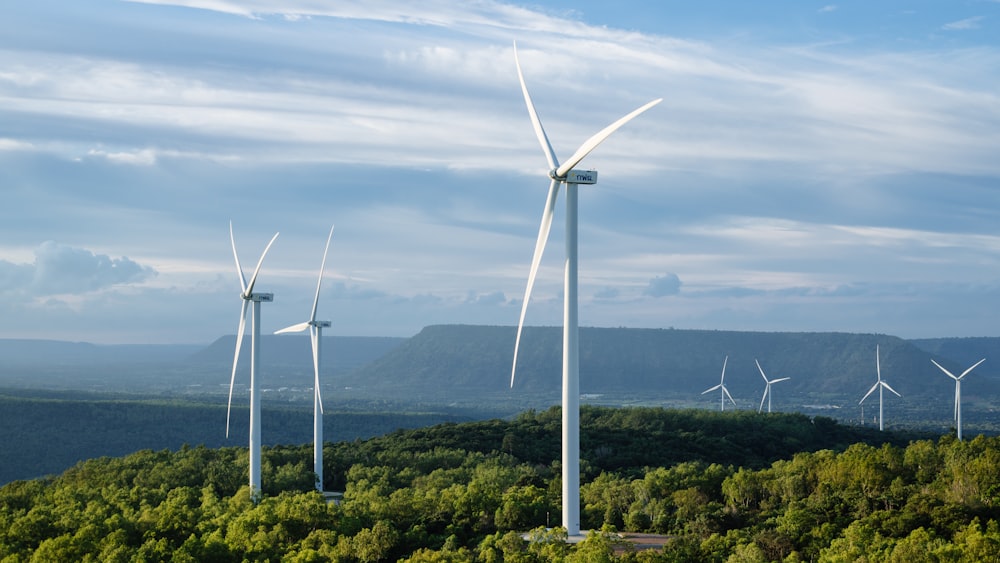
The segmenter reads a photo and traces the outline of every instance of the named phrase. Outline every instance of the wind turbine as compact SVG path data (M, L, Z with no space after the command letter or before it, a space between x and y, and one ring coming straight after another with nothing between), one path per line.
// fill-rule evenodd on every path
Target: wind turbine
M877 344L876 351L877 381L861 400L859 404L863 403L863 401L877 389L879 390L879 429L881 432L884 428L883 413L883 388L887 389L901 398L901 395L889 386L890 385L881 379L880 371L879 348Z
M702 395L721 388L720 411L724 411L725 405L725 400L727 396L734 406L737 406L724 384L724 379L727 361L729 360L727 355L724 360L720 384L712 387L702 392Z
M260 396L256 374L259 356L260 327L259 323L261 302L273 302L273 293L254 293L254 286L264 258L279 234L274 235L262 253L248 284L246 280L238 255L231 222L230 223L230 234L233 252L240 281L242 305L239 322L229 393L226 433L228 439L232 397L237 367L246 325L246 316L248 309L252 309L251 323L250 410L249 458L249 482L252 497L257 498L261 491L261 455Z
M930 360L948 376L955 380L955 395L954 416L957 423L957 437L960 442L962 439L961 412L961 380L976 367L985 361L986 357L979 361L964 371L960 376L956 376L932 359Z
M275 334L279 334L309 330L311 343L314 375L314 472L317 477L316 487L321 493L323 489L323 409L320 391L320 356L322 329L331 326L331 321L316 321L316 314L326 260L333 232L333 226L331 226L325 248L318 278L314 300L309 320L277 331Z
M756 358L755 362L766 384L765 390L758 410L759 414L762 410L765 399L767 399L768 413L771 413L771 400L772 394L770 390L772 384L790 379L790 377L779 378L771 380L768 379Z
M564 279L563 361L562 386L562 523L570 537L580 534L579 403L578 301L577 294L578 271L577 260L578 200L577 185L597 183L597 171L573 170L581 160L621 126L663 100L653 100L614 122L585 141L568 160L560 164L548 139L533 104L523 77L515 43L514 48L515 62L523 95L535 133L547 160L551 182L543 212L520 315L515 341L511 380L513 388L520 339L531 292L550 229L559 188L561 184L566 184L566 253Z

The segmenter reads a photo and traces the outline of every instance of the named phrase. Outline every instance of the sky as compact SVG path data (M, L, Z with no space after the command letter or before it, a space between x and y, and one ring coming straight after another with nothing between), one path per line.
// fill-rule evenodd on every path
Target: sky
M208 343L237 329L241 290L229 237L230 220L247 277L273 233L281 232L264 262L255 289L275 294L261 314L264 333L308 319L327 232L335 227L317 315L333 322L325 335L410 336L429 324L516 325L548 184L546 162L528 118L514 63L515 40L527 85L557 155L565 159L590 135L652 98L664 101L616 132L577 167L598 169L599 183L580 187L580 323L584 326L880 333L908 338L1000 335L1000 2L992 0L695 2L368 2L304 0L113 0L4 2L0 15L0 337L57 339L101 343ZM565 214L561 199L527 315L528 325L561 325Z

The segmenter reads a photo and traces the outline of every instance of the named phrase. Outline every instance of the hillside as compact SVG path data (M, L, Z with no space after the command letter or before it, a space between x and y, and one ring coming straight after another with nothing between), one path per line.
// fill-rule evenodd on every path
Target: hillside
M932 354L954 360L961 367L971 366L982 358L995 359L1000 363L1000 338L992 337L966 337L962 338L949 338L915 339L908 341L919 348ZM990 371L992 373L996 373L995 369Z
M966 365L946 355L947 347L935 354L900 338L884 335L836 333L777 333L660 329L584 328L580 330L580 363L581 393L668 400L684 395L698 401L703 390L718 383L724 358L728 357L726 384L743 408L756 408L764 383L753 360L757 359L770 378L791 377L774 389L780 409L799 409L806 404L855 405L876 379L875 348L880 347L881 375L906 398L923 401L949 394L953 384L929 361L933 358L954 371ZM385 389L421 389L422 393L504 392L509 387L514 327L442 325L426 327L420 333L347 377L351 385L378 385ZM558 399L561 376L561 329L557 327L527 327L523 333L514 391ZM969 400L975 401L977 396L996 396L1000 390L1000 361L983 363L967 387Z
M646 467L667 467L686 462L728 465L758 469L805 451L832 450L841 451L856 443L903 446L913 440L935 438L932 433L908 431L879 432L872 428L840 424L829 418L786 413L726 412L639 407L619 408L584 406L581 410L581 458L586 476L593 478L603 471L635 475ZM401 430L357 444L339 444L334 449L334 458L338 460L329 486L338 489L346 485L336 474L346 470L354 463L386 455L413 455L439 448L456 449L484 454L499 452L533 464L548 466L560 458L561 410L556 406L541 412L527 411L510 420L497 419L443 424L427 427Z

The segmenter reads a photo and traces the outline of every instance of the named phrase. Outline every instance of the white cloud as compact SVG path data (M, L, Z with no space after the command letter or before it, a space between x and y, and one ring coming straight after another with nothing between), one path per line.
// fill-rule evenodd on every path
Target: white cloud
M116 258L94 253L88 250L62 245L47 240L35 250L35 259L33 264L18 264L0 260L0 276L4 294L24 294L36 297L63 295L78 295L107 289L118 285L140 283L157 274L150 268L139 264L126 257Z
M985 16L974 16L942 25L942 29L950 31L960 31L981 28L980 24L985 18Z
M658 276L652 279L643 293L648 296L657 298L667 296L679 294L681 287L681 281L677 275L672 273L662 276Z
M19 140L6 138L0 138L0 151L12 151L31 150L35 148L31 143Z
M112 162L124 164L152 166L157 163L156 155L154 151L150 149L144 149L133 152L111 152L95 149L91 149L88 154L91 156L103 157Z

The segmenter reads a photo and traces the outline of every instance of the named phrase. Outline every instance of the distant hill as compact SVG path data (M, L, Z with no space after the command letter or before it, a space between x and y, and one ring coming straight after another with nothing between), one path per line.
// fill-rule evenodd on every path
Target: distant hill
M700 392L718 383L724 359L728 356L726 385L743 408L756 408L765 386L754 360L758 360L769 378L791 377L773 388L776 409L799 410L806 404L856 408L858 401L876 381L876 346L880 348L881 374L914 408L932 397L941 403L941 409L951 408L941 397L949 396L954 386L930 361L932 357L949 369L960 370L968 365L949 356L953 349L942 345L938 354L897 337L872 334L752 332L665 329L580 328L581 394L673 399L680 395L709 403L716 395L702 397ZM514 327L441 325L429 326L388 353L349 375L348 384L376 386L389 390L419 389L457 396L471 392L499 393L509 389ZM523 333L514 390L507 393L550 397L556 403L561 382L561 327L527 327ZM984 362L964 389L966 401L975 401L1000 395L1000 354L996 363Z
M356 369L384 355L408 339L401 337L324 336L321 345L322 360L324 368L334 372L343 372ZM260 353L269 366L304 366L312 371L311 348L308 336L300 335L262 335L260 345ZM227 335L218 339L208 346L201 349L186 358L186 362L192 364L218 364L231 367L235 346L235 335ZM249 366L250 339L246 336L241 351L241 366Z
M956 368L964 369L986 357L988 361L981 366L988 373L997 373L997 369L990 369L987 364L992 360L1000 365L1000 338L994 337L964 337L962 338L949 338L915 339L909 341L919 348L933 354L953 360L957 363Z
M1000 338L951 338L911 340L876 334L764 332L665 329L585 328L581 328L581 390L585 402L600 404L699 407L718 405L718 395L701 393L718 382L724 359L728 357L726 383L741 410L757 410L764 386L755 358L770 378L791 377L773 387L773 408L828 415L840 419L870 420L878 403L872 398L862 408L857 402L875 382L875 347L881 348L881 376L904 397L888 396L886 418L901 422L934 420L936 425L951 425L953 383L929 362L933 358L957 374L984 356L988 361L976 369L963 388L964 419L971 423L994 414L1000 401ZM386 400L436 405L462 405L513 413L529 408L543 408L560 402L562 340L560 327L525 327L513 390L509 387L515 328L508 326L430 325L411 338L330 336L323 339L323 394L330 400ZM0 340L0 386L116 392L226 396L235 337L230 334L206 346L99 346L83 343ZM274 400L309 401L312 373L308 338L300 335L264 335L261 342L262 387ZM249 341L244 345L234 398L243 401L247 393Z
M879 345L882 375L901 393L919 395L940 384L947 388L947 381L930 361L931 357L958 370L959 362L948 355L948 346L938 346L942 352L932 352L898 337L871 334L752 332L663 329L580 328L581 393L621 392L628 389L697 392L718 383L724 358L728 357L726 381L730 390L753 390L764 385L754 360L758 360L769 377L792 377L782 388L799 392L862 395L876 379L875 352ZM473 386L491 390L504 389L509 386L514 335L514 327L443 325L430 326L354 374L357 380L381 380L390 385L425 385ZM561 381L561 327L526 327L522 337L515 389L557 389ZM1000 371L1000 360L993 366L983 365L976 374L995 379Z
M229 335L218 339L209 345L96 345L87 343L35 340L0 340L0 387L86 390L84 391L183 394L199 393L220 394L228 388L236 336ZM305 390L312 387L312 361L308 337L299 335L266 335L261 338L262 385L275 388L295 387ZM336 378L372 361L402 343L405 338L325 336L322 343L324 385L332 384ZM237 384L244 385L249 371L249 338L243 346Z
M182 344L178 345L101 345L84 342L73 342L37 339L0 339L0 356L5 364L34 365L114 364L144 362L172 362L181 360L201 349L203 345Z

